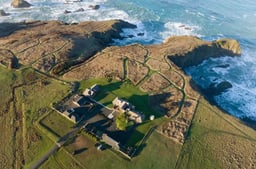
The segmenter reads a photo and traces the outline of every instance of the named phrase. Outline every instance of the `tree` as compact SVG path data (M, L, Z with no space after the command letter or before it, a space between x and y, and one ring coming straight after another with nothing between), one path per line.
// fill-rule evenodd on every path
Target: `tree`
M126 130L128 124L128 120L126 118L125 114L124 113L120 114L118 117L117 115L116 121L116 125L118 129L122 130Z

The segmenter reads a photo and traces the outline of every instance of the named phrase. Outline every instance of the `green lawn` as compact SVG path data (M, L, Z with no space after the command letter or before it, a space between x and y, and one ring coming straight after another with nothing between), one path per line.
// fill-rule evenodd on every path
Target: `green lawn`
M81 92L85 89L92 86L92 85L96 84L100 85L101 89L99 93L95 95L95 100L96 100L105 105L110 107L114 106L111 104L115 97L119 97L127 100L131 103L136 107L135 109L141 112L145 115L145 121L136 128L131 137L128 141L127 139L127 145L134 146L134 145L138 145L140 141L152 126L160 124L167 119L164 118L166 117L162 117L151 108L149 104L149 96L147 93L143 92L138 88L140 87L135 86L129 81L119 82L121 81L109 81L106 79L91 79L87 80L81 81L80 86L80 92ZM155 115L156 119L154 121L150 121L148 120L150 115Z
M63 149L61 149L47 160L39 169L83 169L83 167L78 164L79 162L78 163L75 159L74 161L74 157L65 150Z
M80 135L77 141L67 146L67 150L71 153L75 150L80 149L85 149L80 153L73 156L87 169L93 169L97 168L102 169L114 169L118 168L127 169L133 168L136 169L145 169L149 168L156 169L169 169L174 168L177 159L181 149L181 145L176 143L169 139L154 131L149 137L146 141L143 147L143 151L139 155L135 157L130 161L121 157L123 156L117 153L112 150L108 150L100 151L94 146L96 143L84 135ZM53 165L57 162L51 159L46 163L52 163L46 165ZM63 163L65 163L66 159L62 158ZM66 152L57 152L63 154Z
M194 118L192 124L189 134L182 149L177 165L177 169L194 169L203 168L207 169L232 168L236 168L239 166L248 167L253 165L253 161L247 160L253 158L253 154L256 150L256 135L255 131L244 125L239 121L233 117L224 113L215 107L211 105L204 99L200 99L198 107Z
M149 96L147 93L143 92L138 88L140 87L135 86L129 81L123 81L125 82L118 81L114 81L114 80L109 82L107 79L91 79L87 80L81 81L79 91L82 93L83 90L95 84L99 84L101 88L101 90L95 97L96 100L106 105L111 105L113 100L116 96L127 100L134 105L135 105L136 109L136 110L140 111L144 114L145 114L147 118L153 113L156 117L160 117L161 116L154 111L153 111L149 104Z
M39 122L45 128L49 130L49 132L51 132L58 137L61 137L68 133L72 128L74 125L74 123L73 123L69 120L55 111L53 111Z

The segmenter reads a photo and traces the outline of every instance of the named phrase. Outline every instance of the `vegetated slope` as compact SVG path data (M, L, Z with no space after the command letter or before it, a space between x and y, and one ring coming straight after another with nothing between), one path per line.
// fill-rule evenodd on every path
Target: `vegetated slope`
M198 107L195 114L188 137L185 142L180 155L179 159L177 163L176 168L189 169L193 169L202 168L209 169L230 168L234 169L245 168L256 168L256 131L246 126L240 121L223 112L214 106L210 105L203 97L199 101Z

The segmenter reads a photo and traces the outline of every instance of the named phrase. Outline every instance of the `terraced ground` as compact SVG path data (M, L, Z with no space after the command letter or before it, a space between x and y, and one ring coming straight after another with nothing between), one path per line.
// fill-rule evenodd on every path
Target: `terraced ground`
M159 126L158 130L164 135L171 138L179 143L183 143L187 131L189 127L196 108L199 95L194 89L192 89L189 83L190 79L167 58L162 54L156 55L157 49L153 46L146 47L138 44L135 44L122 47L109 47L104 50L80 65L75 67L64 75L64 79L71 79L78 80L94 78L105 78L124 81L131 81L131 83L142 91L149 94L149 104L158 113L171 119L165 124ZM169 46L161 49L164 54L164 50L168 50Z
M236 119L224 113L209 103L200 95L192 81L171 59L184 67L190 60L189 55L195 51L198 55L198 49L205 47L214 53L218 46L214 43L206 42L194 37L174 37L159 45L144 46L139 44L107 47L112 38L118 38L122 27L133 27L120 21L90 22L70 25L54 21L48 22L33 21L17 24L17 27L7 30L8 34L0 34L0 95L0 127L2 132L0 136L0 168L29 168L49 150L61 138L71 131L75 125L71 123L51 109L51 105L72 94L81 92L86 88L96 83L101 84L103 91L94 98L103 104L111 107L111 101L117 96L124 98L135 105L137 109L146 115L145 121L135 129L127 145L136 146L138 150L136 156L129 161L119 154L111 149L99 151L94 146L96 142L83 132L79 132L69 140L40 167L43 168L159 168L199 168L203 166L207 168L255 168L256 136L255 131ZM184 63L177 60L178 55L184 57ZM155 120L149 121L149 115L155 115Z

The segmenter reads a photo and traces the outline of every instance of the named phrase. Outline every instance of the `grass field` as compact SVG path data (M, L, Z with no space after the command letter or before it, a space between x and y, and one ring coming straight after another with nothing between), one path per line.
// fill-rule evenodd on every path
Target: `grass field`
M207 168L211 169L228 168L239 168L243 167L248 168L255 168L256 160L256 135L255 131L248 127L244 125L239 121L231 116L224 113L215 107L211 105L204 99L200 99L199 105L194 118L190 131L189 135L182 149L176 168L188 169Z
M73 157L67 151L63 149L60 149L57 153L49 158L39 169L83 169L83 167L78 164L80 162L75 161Z
M80 92L81 92L86 88L90 87L95 84L99 84L100 85L102 90L101 90L99 94L96 95L95 99L100 102L105 104L106 105L111 105L113 100L116 96L127 100L131 103L135 105L136 109L137 110L143 112L146 116L147 117L152 114L156 115L156 117L157 117L161 116L154 111L153 111L149 104L149 95L146 93L141 91L138 87L133 85L130 81L123 81L125 82L118 81L114 81L114 80L110 82L106 79L91 79L87 80L81 81L80 86Z
M74 123L73 123L63 116L58 113L59 112L52 111L44 118L40 121L40 124L58 137L62 137L63 136L71 130L74 125Z
M95 142L83 135L76 138L75 142L66 147L71 154L74 150L82 150L79 154L74 155L75 159L79 161L85 169L94 169L98 168L103 169L115 169L117 168L128 169L132 168L137 169L145 169L149 168L156 169L160 168L163 169L167 169L174 168L179 153L181 149L181 145L173 142L169 139L154 131L147 141L145 146L143 150L140 155L134 158L130 161L126 159L122 158L123 157L112 150L108 150L100 151L94 146ZM45 169L50 168L53 166L56 168L62 168L62 166L70 166L72 158L67 156L65 151L59 151L54 157L58 156L63 157L58 159L51 158L39 169ZM79 165L73 163L73 165Z
M38 158L53 145L53 142L36 127L35 123L40 116L50 110L50 106L52 102L57 101L64 97L67 93L69 89L69 86L40 74L36 72L32 69L26 68L17 71L13 70L8 70L0 66L0 97L1 95L0 104L0 128L1 132L0 141L0 164L1 168L20 168L25 164L24 168L27 168L30 162Z
M13 107L13 103L12 86L16 84L20 80L18 77L18 72L8 70L0 66L0 97L1 95L0 104L0 132L1 130L0 139L0 163L1 169L6 169L13 168L15 164L14 165L15 158L14 156L15 150L14 146L15 142L13 139L15 129L14 122L15 122L14 117L15 116Z
M45 152L51 147L53 143L46 135L42 134L34 124L41 115L49 111L51 112L50 107L52 103L60 100L67 94L69 87L58 81L49 79L45 77L40 77L38 78L48 80L47 85L42 85L40 80L36 83L29 85L25 85L22 89L24 94L22 99L23 101L24 109L26 121L26 141L27 145L26 149L26 162L29 163L36 159Z
M80 86L80 92L81 92L85 89L90 87L95 84L99 84L101 88L101 90L97 95L96 93L95 99L105 105L110 107L114 106L111 104L115 97L119 97L127 100L134 105L135 105L135 109L141 112L145 115L145 121L137 127L133 133L133 134L129 140L127 140L127 145L133 146L137 146L138 145L140 141L152 126L157 125L167 120L165 117L161 117L158 113L153 110L149 104L149 96L147 93L143 92L136 86L135 86L129 81L122 82L118 81L111 81L111 82L106 79L91 79L87 80L81 81ZM156 119L156 120L152 121L148 120L150 115L155 115Z

